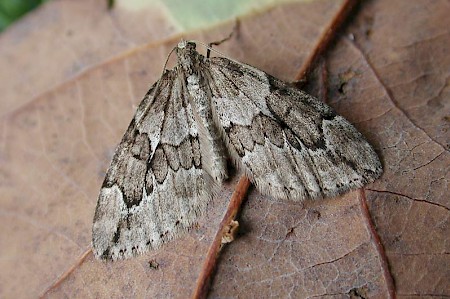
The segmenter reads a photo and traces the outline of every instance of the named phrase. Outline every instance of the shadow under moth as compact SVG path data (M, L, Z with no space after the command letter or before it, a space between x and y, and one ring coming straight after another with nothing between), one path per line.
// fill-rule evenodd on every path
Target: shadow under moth
M194 42L181 41L175 49L178 61L174 69L165 71L144 97L116 150L100 191L93 223L93 251L97 258L112 260L130 257L157 247L190 228L204 211L211 198L220 188L222 181L227 178L227 159L231 158L235 166L244 172L261 193L277 198L295 201L333 197L371 182L381 175L382 167L378 156L366 140L349 122L326 105L310 95L251 66L221 57L206 57L198 53Z

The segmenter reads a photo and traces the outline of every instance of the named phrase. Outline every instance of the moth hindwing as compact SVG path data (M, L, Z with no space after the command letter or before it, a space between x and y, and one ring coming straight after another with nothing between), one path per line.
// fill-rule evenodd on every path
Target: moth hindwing
M227 176L226 160L230 157L237 168L243 170L260 192L278 198L300 201L335 196L370 183L381 175L382 167L376 153L360 133L346 120L334 112L330 107L311 96L251 66L221 57L206 58L197 52L195 43L182 41L176 48L178 62L174 69L165 71L159 81L155 83L140 104L133 119L117 148L101 188L93 224L93 245L95 256L104 259L126 258L159 246L192 226L199 215L203 213L212 195Z

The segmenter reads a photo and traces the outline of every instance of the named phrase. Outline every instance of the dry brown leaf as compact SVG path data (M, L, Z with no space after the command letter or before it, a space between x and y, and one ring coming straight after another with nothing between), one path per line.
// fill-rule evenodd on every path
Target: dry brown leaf
M35 12L29 15L0 35L0 57L4 58L0 63L0 90L2 90L2 101L0 101L0 116L12 111L48 90L52 89L83 71L107 59L140 45L166 38L178 31L165 13L163 5L150 5L131 11L122 5L117 5L111 12L107 8L107 0L94 1L90 0L61 0L57 1L49 1Z
M368 205L388 258L398 297L450 297L450 225L449 215L450 125L449 121L450 111L450 40L448 11L450 6L448 1L423 1L415 4L405 1L375 1L365 6L348 31L355 35L356 42L342 42L334 59L335 74L348 68L348 62L339 57L354 57L355 67L360 76L356 81L359 87L352 88L346 96L357 99L361 104L359 111L367 110L367 103L378 102L368 110L374 110L372 116L363 116L370 124L365 131L377 143L384 161L385 173L381 179L367 189ZM338 107L345 105L335 93L332 98L336 100L332 105ZM359 122L357 113L351 113L355 116L350 120ZM369 100L364 105L362 99Z
M328 102L360 129L381 155L385 169L384 177L364 190L355 191L339 198L301 205L264 197L252 190L240 216L240 235L223 251L211 291L211 297L253 298L286 297L386 298L396 293L398 297L450 296L450 286L448 173L449 167L448 103L449 39L448 2L431 0L413 4L406 0L395 2L383 0L364 4L317 70L318 86L309 86L312 93L327 95ZM1 196L0 233L0 297L30 298L45 293L47 297L143 298L186 298L191 294L208 247L215 233L237 178L226 184L221 195L213 200L207 213L191 232L153 252L130 260L108 263L97 261L89 254L92 218L100 184L114 148L128 124L138 102L149 86L159 76L165 56L176 43L178 38L161 44L137 49L87 71L80 76L46 92L18 108L14 101L2 100L5 110L0 122L0 192ZM236 35L218 49L231 57L251 64L285 80L292 80L320 40L322 34L345 1L326 1L282 5L261 14L244 18ZM187 37L205 41L219 40L233 28L231 24ZM53 85L47 85L39 81L37 89L41 92ZM70 269L74 269L62 281L58 279ZM395 282L396 289L389 283L392 277Z

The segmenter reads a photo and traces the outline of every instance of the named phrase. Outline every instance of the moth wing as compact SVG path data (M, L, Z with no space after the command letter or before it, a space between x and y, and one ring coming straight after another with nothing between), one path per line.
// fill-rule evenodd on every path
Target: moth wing
M382 167L377 155L361 134L346 120L337 114L328 106L302 91L291 86L251 66L234 62L226 58L214 57L209 60L209 67L206 76L210 87L217 126L222 128L222 133L228 149L236 165L244 170L259 191L277 198L286 198L294 200L315 199L337 196L351 189L358 188L378 178L382 172Z
M166 71L161 79L155 95L156 82L139 106L133 119L117 148L101 189L94 218L93 229L93 248L96 256L105 259L126 258L158 246L175 237L182 231L188 229L195 221L198 215L204 211L215 185L211 178L202 170L202 160L196 125L187 96L180 79L174 71Z

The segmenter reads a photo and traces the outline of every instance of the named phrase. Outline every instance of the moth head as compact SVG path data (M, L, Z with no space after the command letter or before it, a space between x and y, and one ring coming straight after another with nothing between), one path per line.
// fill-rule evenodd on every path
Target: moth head
M180 39L182 40L178 43L177 47L180 49L182 49L186 47L187 43L187 41L183 39Z
M187 41L183 39L178 43L177 48L177 52L182 51L190 51L194 50L195 52L196 47L196 43L191 41Z

